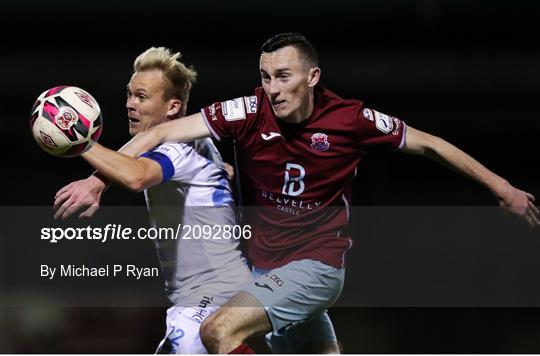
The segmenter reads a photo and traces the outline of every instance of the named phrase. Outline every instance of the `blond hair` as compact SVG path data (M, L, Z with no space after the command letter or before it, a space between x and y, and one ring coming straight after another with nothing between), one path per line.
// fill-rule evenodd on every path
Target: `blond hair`
M167 88L165 90L164 99L168 100L172 98L178 98L182 101L180 112L183 117L186 113L188 100L191 88L197 77L197 73L192 66L188 67L180 61L182 53L178 52L171 54L170 49L163 47L151 47L137 57L134 62L133 68L134 72L138 72L147 70L158 69L162 71L164 79L167 84Z

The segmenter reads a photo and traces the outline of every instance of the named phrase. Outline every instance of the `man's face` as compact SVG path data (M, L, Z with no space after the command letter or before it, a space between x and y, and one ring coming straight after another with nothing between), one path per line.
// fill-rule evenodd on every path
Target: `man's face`
M286 46L273 52L267 53L262 53L260 59L260 69L263 89L269 98L274 112L277 117L289 122L299 122L307 118L311 113L309 107L310 88L314 85L312 79L312 71L300 56L296 48L290 46Z
M167 85L162 76L162 71L156 69L152 70L135 72L127 86L127 96L126 107L128 112L129 124L129 133L133 136L141 132L168 120L168 113L170 106L170 100L165 100L164 96L166 85Z

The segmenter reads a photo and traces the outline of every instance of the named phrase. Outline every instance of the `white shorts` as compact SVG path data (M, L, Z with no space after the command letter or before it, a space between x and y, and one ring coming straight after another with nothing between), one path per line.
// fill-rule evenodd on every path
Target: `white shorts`
M166 325L166 333L164 338L160 343L156 351L157 354L207 354L207 351L203 345L199 333L200 325L206 318L217 310L219 306L214 300L214 297L210 297L204 296L197 306L191 306L187 307L181 306L172 306L167 310Z

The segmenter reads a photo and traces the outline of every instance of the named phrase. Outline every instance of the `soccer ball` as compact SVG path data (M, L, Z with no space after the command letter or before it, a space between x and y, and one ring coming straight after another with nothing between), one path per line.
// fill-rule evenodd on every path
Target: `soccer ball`
M32 108L30 124L33 136L39 146L49 154L61 157L72 157L80 155L87 150L98 140L102 130L102 117L99 105L95 99L85 90L71 86L57 86L42 93L37 99Z

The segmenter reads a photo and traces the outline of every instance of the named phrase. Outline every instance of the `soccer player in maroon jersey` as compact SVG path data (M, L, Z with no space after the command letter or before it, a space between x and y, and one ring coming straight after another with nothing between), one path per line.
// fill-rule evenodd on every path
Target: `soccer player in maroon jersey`
M316 52L304 36L290 32L273 37L263 45L260 61L262 88L256 88L254 95L212 104L197 114L157 126L135 137L122 151L135 156L165 141L183 141L212 136L219 140L234 139L237 147L246 206L245 223L252 226L253 237L247 242L247 256L260 276L238 293L201 325L201 338L210 353L249 353L250 349L243 341L252 335L272 331L278 337L290 326L322 315L339 295L344 281L343 258L352 241L340 232L347 222L350 199L350 184L368 148L393 149L408 153L427 156L448 166L483 185L493 193L502 208L520 217L533 226L540 226L539 215L532 195L514 187L507 181L492 172L466 153L442 139L405 125L403 121L366 107L358 100L345 100L318 85L320 74ZM110 156L109 165L122 169L122 162Z

